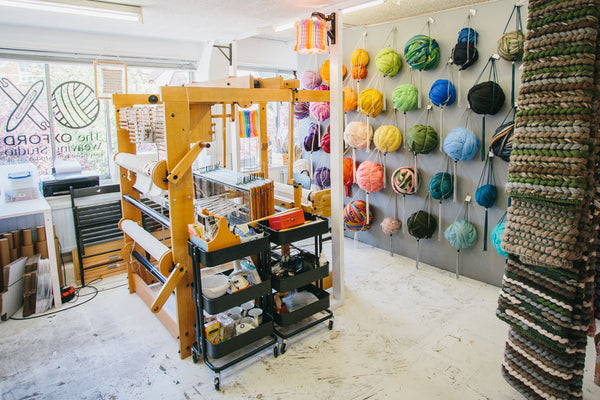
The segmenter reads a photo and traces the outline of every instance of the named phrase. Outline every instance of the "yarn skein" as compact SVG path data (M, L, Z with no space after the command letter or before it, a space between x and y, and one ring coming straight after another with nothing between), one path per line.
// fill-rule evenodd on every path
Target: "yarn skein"
M502 236L504 234L506 221L502 221L495 226L490 233L490 238L492 245L499 255L506 257L509 255L501 248Z
M472 43L477 43L479 34L474 29L470 28L463 28L459 33L458 38L458 42L461 43L465 42Z
M354 232L370 230L374 217L371 209L369 206L369 217L367 222L367 207L365 201L361 200L356 200L348 203L344 209L344 227Z
M362 49L363 48L359 48L354 50L351 54L351 64L354 66L361 66L365 67L368 65L369 61L369 56L366 50Z
M417 169L417 181L415 181L414 167L410 166L404 166L397 169L392 173L391 180L392 189L393 189L395 193L403 195L410 195L415 194L418 190L418 185L421 181L420 177L420 173Z
M297 102L295 103L294 104L294 114L295 118L299 120L307 118L309 115L309 103L307 102Z
M392 102L394 106L397 110L406 112L415 110L418 106L418 89L414 85L408 84L401 84L394 89L392 93Z
M376 148L384 153L388 153L396 151L400 146L402 141L402 137L401 133L395 126L389 125L383 125L375 130L374 137L373 141Z
M326 188L330 186L330 169L326 167L320 167L315 170L314 175L315 183L322 189Z
M407 134L407 144L410 150L419 154L427 154L434 150L439 145L439 135L432 127L419 124L410 128Z
M432 176L428 185L430 193L432 198L438 200L443 200L447 199L451 197L453 193L453 180L452 175L446 172L439 172Z
M353 79L359 81L365 79L367 75L367 71L366 67L359 65L353 65L351 69L351 75Z
M351 87L344 86L343 89L343 111L346 112L352 111L356 109L358 100L357 94L355 90Z
M309 127L309 132L304 139L303 143L305 151L309 152L316 151L320 150L320 144L318 135L318 131L319 127L315 124L311 124Z
M455 86L449 80L445 79L437 79L432 85L429 92L429 97L433 104L438 107L450 106L455 102L457 94Z
M443 143L443 148L446 154L452 159L456 161L465 161L474 158L478 151L480 143L479 139L475 133L463 127L458 127L450 131Z
M472 246L476 243L477 237L477 233L476 229L472 224L465 220L457 220L447 227L444 233L445 237L452 246L458 250L467 248Z
M359 187L366 192L373 193L380 191L384 186L384 167L378 163L371 161L363 161L356 171L356 180Z
M376 89L372 88L362 90L358 97L358 108L363 114L374 118L382 112L384 99L382 93Z
M475 113L485 115L494 115L503 107L505 100L505 95L500 85L492 81L486 81L473 86L468 92L467 98L471 108Z
M497 128L491 140L490 145L490 149L494 155L507 162L510 160L510 155L512 151L513 145L514 121L507 122L509 123L504 124Z
M425 211L421 210L413 214L408 218L407 223L408 232L414 237L418 240L431 238L435 232L437 228L437 221L435 217Z
M474 43L470 42L458 42L452 50L451 54L452 62L459 67L459 70L464 70L474 64L478 59L478 52L476 47Z
M378 71L385 77L393 77L398 73L401 68L402 64L402 60L399 54L394 50L390 48L382 48L378 53L375 58L375 64Z
M347 125L344 131L344 139L347 144L352 147L358 149L362 150L366 148L371 141L373 136L373 130L372 126L367 126L366 122L358 121L353 121Z
M438 64L440 57L440 50L439 45L435 39L425 35L416 35L407 42L404 48L404 55L407 62L413 69L424 70L429 70L435 68Z
M497 197L497 190L495 186L491 184L486 184L481 186L476 190L475 199L477 203L481 206L485 208L489 208L493 207Z
M315 119L319 121L324 121L330 118L330 102L311 102L309 108L310 115Z
M521 30L504 33L498 41L498 54L504 59L508 61L518 61L522 60L524 52L525 36Z
M386 217L381 223L380 225L382 229L382 231L386 234L391 235L400 231L401 227L401 221L395 218L391 217Z
M320 85L322 81L321 77L317 71L311 70L307 70L302 73L300 80L301 86L306 89L310 90L314 89Z
M328 58L323 64L320 69L320 74L322 81L327 83L328 85L330 81L330 61ZM346 78L347 73L347 69L346 69L345 65L342 64L342 79Z
M325 153L329 154L330 152L330 133L325 133L321 138L320 144L321 148Z
M345 188L345 195L350 197L350 188L354 181L354 171L357 164L352 159L348 157L343 157L343 184Z

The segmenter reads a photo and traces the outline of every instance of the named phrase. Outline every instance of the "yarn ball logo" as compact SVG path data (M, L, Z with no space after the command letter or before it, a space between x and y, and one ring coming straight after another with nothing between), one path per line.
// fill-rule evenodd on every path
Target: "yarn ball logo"
M56 120L65 127L75 129L81 129L90 125L96 120L99 113L99 102L96 97L92 88L84 83L76 81L67 81L55 88L52 94L52 109Z

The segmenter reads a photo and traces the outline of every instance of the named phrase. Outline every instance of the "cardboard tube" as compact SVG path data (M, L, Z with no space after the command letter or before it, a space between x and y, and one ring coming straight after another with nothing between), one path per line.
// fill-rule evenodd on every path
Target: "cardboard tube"
M32 257L34 254L34 248L33 244L29 244L31 245L21 246L21 256L30 257Z
M13 249L14 247L14 243L12 234L8 233L4 233L6 234L3 234L3 237L7 239L9 244L9 249Z
M6 265L10 264L10 251L8 239L4 238L1 238L3 239L0 239L0 266L3 267Z
M36 253L39 253L43 259L47 259L49 258L48 253L47 242L45 241L39 241L35 243L35 247Z
M23 237L22 247L23 246L33 245L32 234L32 230L30 229L25 229L22 231Z
M19 250L21 249L13 248L11 249L10 250L10 254L11 262L19 258Z
M40 226L36 228L37 230L37 241L40 242L44 242L48 239L46 239L46 233L45 228L44 226Z
M20 248L21 246L21 232L19 231L12 231L11 233L13 237L13 248Z

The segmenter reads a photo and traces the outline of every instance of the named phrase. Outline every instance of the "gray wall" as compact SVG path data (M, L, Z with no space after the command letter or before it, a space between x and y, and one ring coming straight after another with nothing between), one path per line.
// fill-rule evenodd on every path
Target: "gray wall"
M436 79L447 78L444 66L457 39L459 30L465 25L470 7L478 12L473 19L473 27L480 35L478 47L479 59L473 66L461 72L460 82L461 104L455 103L444 111L444 138L455 126L464 126L464 113L467 106L466 93L472 87L492 52L496 52L496 44L502 33L514 4L514 0L500 0L469 7L465 7L431 14L435 21L432 27L432 35L441 46L441 62L435 70L422 72L422 97L424 106L429 103L428 94L430 86ZM461 274L491 284L500 285L504 269L504 258L498 255L488 240L488 251L483 253L484 209L475 203L474 196L484 164L478 154L473 160L459 163L458 176L458 204L446 199L443 204L443 231L455 219L468 192L474 197L470 209L470 220L478 230L478 241L473 247L461 251ZM361 89L367 88L367 84L377 72L373 61L393 27L397 27L396 40L396 49L402 56L404 44L413 36L420 33L427 34L426 25L429 15L379 25L367 28L366 48L371 60L368 66L368 75L361 85ZM389 236L383 233L379 225L385 216L393 216L393 198L395 194L389 184L386 189L370 195L370 203L375 215L372 230L358 233L359 241L389 250ZM437 231L432 239L420 241L420 261L451 271L455 269L456 252L444 238L438 241ZM418 165L424 183L417 194L406 198L406 216L419 210L423 204L429 180L440 169L446 155L437 149L428 155L419 155ZM496 116L486 116L486 149L494 131L501 123L510 108L511 63L500 59L497 64L500 83L508 100ZM391 102L391 92L397 85L409 82L409 68L404 60L400 73L392 78L384 78L384 93L388 109L370 121L374 128L384 124L393 124L393 106ZM499 192L495 207L489 210L489 234L507 208L507 197L504 192L508 164L496 157L494 164L496 182ZM354 27L343 30L343 60L349 71L351 52L356 49L365 27ZM394 252L416 259L416 240L402 231L393 236ZM409 150L402 147L398 151L387 156L387 180L396 167L413 164L413 157ZM315 68L314 56L299 56L299 72ZM421 123L422 109L407 113L409 128L417 123ZM473 114L472 130L481 138L481 116ZM306 119L298 122L299 141L306 134L309 121ZM434 107L431 125L439 132L440 110ZM321 157L328 155L320 151L313 154L314 167L324 164L329 165L328 161L321 161ZM357 160L375 159L371 152L357 151ZM364 193L354 184L352 194L354 199L364 199ZM399 114L397 127L403 132L403 114ZM398 195L399 218L402 219L402 198ZM438 216L438 202L434 200L432 210L434 215ZM453 66L454 84L458 87L457 68ZM348 114L348 122L357 119L357 112ZM524 26L526 21L526 7L522 7ZM517 69L517 92L521 70ZM320 65L327 56L318 56ZM353 237L354 232L346 232L347 236ZM326 128L328 120L321 125ZM514 29L514 20L509 29ZM350 80L343 85L350 86ZM345 198L346 204L352 198Z

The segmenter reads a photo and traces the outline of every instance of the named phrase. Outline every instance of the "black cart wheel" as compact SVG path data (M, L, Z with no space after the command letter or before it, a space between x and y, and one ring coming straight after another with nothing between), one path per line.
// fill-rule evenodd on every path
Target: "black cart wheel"
M273 354L275 358L277 358L279 354L279 352L277 344L276 344L273 349Z
M286 341L282 341L280 348L280 352L283 356L287 350L287 345Z
M216 391L219 391L220 389L220 378L217 374L214 378L214 387Z
M198 356L196 352L194 351L192 351L192 359L193 363L197 363L198 361Z
M328 329L331 330L333 329L334 321L331 319L330 318L328 325Z

